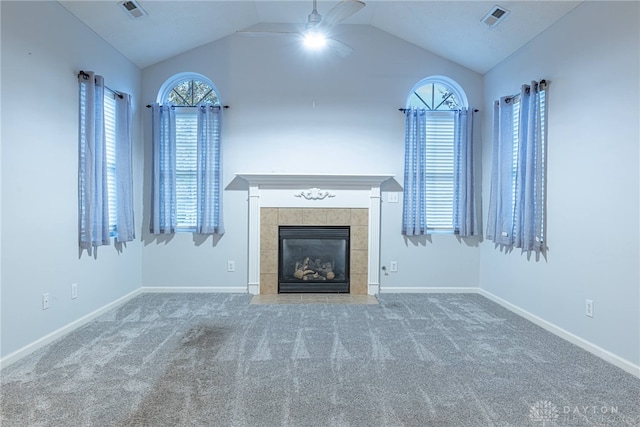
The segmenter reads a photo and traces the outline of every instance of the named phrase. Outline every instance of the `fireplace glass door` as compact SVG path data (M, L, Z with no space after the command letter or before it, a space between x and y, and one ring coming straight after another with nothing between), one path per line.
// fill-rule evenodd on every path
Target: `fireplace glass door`
M278 293L349 293L349 239L350 227L318 226L280 226L279 230Z

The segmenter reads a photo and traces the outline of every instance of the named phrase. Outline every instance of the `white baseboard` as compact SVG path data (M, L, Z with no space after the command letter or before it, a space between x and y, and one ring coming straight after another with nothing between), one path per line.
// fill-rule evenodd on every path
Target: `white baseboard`
M551 323L483 289L477 289L476 292L518 315L526 319L548 331L585 350L616 366L637 377L640 378L640 366L635 364L612 353Z
M249 292L248 291L246 286L240 286L236 287L142 287L141 289L143 293L241 293L245 294Z
M134 291L90 313L37 340L10 354L0 359L0 370L50 343L75 330L85 325L96 318L110 310L119 306L127 302L142 293L141 288Z
M380 288L380 293L479 293L479 288L473 287L403 287L385 286Z

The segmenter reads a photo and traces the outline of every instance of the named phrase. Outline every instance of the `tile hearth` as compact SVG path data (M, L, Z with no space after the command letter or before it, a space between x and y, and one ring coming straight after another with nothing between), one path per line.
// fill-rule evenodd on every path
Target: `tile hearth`
M364 305L374 305L378 304L377 298L372 295L333 294L261 294L252 297L250 304L255 305L284 304L340 304L351 305L355 304Z

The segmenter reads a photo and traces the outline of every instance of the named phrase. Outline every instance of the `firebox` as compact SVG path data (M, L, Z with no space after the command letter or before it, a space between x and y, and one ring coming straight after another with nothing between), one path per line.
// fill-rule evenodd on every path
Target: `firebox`
M279 226L278 284L278 293L349 293L349 247L350 227L346 226Z

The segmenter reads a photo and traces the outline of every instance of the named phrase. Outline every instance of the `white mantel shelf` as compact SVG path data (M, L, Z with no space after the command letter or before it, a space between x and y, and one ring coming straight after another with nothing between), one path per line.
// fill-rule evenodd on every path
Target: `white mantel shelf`
M380 243L380 209L382 185L386 182L397 185L392 174L311 174L289 173L236 173L236 179L247 181L249 195L248 290L250 294L260 294L260 207L330 207L368 208L369 215L368 258L368 293L372 295L379 293ZM324 196L307 198L300 197L299 189L306 189L316 193L321 192ZM240 189L231 184L232 189Z
M238 173L234 175L247 181L250 186L258 186L262 188L292 188L323 185L333 188L366 189L373 187L378 187L384 182L394 177L392 174L374 175L352 174L307 174L285 173Z

